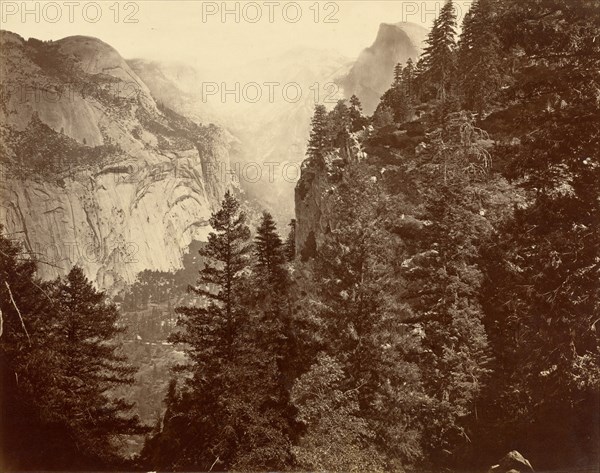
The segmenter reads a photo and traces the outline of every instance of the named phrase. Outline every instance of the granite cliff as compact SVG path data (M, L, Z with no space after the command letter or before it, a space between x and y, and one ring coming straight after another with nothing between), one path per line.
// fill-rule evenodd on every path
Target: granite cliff
M305 154L311 119L315 104L324 101L330 107L343 97L336 79L346 74L351 64L351 60L334 51L298 47L274 57L262 59L220 70L197 69L193 66L137 59L128 61L129 65L150 89L155 98L179 113L195 121L208 119L231 132L231 160L240 177L240 184L249 198L274 215L280 227L286 226L294 212L293 203L294 187L299 175L300 164ZM216 88L214 93L203 95L204 83Z
M314 255L326 234L337 227L336 216L336 189L346 165L352 162L362 161L368 157L361 143L361 135L369 131L365 131L351 135L349 144L328 152L322 161L309 157L302 162L301 175L295 189L295 211L296 221L295 242L298 255L304 260Z
M90 279L103 289L113 288L133 281L137 273L145 269L166 271L180 268L183 254L192 239L202 240L210 230L208 220L229 184L217 170L229 160L228 141L221 129L213 125L200 126L157 103L144 83L112 47L95 38L76 36L49 42L23 38L9 31L0 31L0 173L0 221L7 234L22 241L27 252L37 256L42 277L49 278L64 274L75 264L80 265Z

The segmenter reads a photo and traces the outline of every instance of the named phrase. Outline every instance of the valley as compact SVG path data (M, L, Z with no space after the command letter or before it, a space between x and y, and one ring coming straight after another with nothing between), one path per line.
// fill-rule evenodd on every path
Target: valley
M318 16L336 3L314 4L314 22L281 21L270 26L247 21L248 2L241 21L229 25L215 2L175 2L169 11L149 7L138 26L114 23L115 35L67 35L45 40L0 29L0 469L6 471L200 471L465 472L597 471L600 460L600 297L600 41L600 6L593 0L563 1L474 0L459 20L457 1L443 0L432 23L411 23L391 15L382 22L383 2L351 2L339 23ZM155 54L132 55L142 41L152 37ZM368 31L371 39L349 56L347 46ZM80 32L112 31L90 21ZM169 17L181 31L173 38L167 34ZM203 31L192 21L201 10Z

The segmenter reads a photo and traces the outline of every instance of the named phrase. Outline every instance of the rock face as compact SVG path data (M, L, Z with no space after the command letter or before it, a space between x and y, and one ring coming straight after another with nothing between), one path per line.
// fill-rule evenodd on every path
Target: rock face
M348 99L354 94L360 98L365 114L372 114L375 110L381 96L390 86L393 81L393 71L396 64L400 63L405 64L409 58L416 62L423 49L423 43L427 36L427 30L419 25L404 22L393 24L381 24L375 41L371 47L364 49L347 75L339 80Z
M112 47L95 38L76 36L53 42L27 41L13 33L0 30L0 177L0 221L7 234L21 239L27 251L37 256L41 277L50 278L65 274L76 263L98 287L108 289L133 280L142 269L171 270L180 268L182 255L192 239L204 239L209 231L208 219L230 183L216 170L229 160L227 142L219 128L199 126L168 109L158 106L144 83Z
M301 176L295 188L296 242L297 254L304 260L314 256L316 251L322 243L325 235L338 226L334 217L336 213L335 208L336 188L341 178L345 165L350 162L366 159L366 154L361 147L357 136L352 136L350 145L328 154L322 162L316 159L308 158L302 163Z
M529 461L522 456L518 451L514 450L503 457L498 464L491 467L488 473L521 473L532 472L534 471Z
M166 63L137 58L126 62L149 89L154 99L164 104L178 113L198 123L210 122L222 125L219 115L208 101L202 99L202 82L211 78L208 72L200 71L189 65L178 63Z
M422 49L422 44L427 34L426 29L412 23L381 24L376 40L372 46L364 50L355 62L333 51L299 48L267 60L258 60L234 69L221 71L199 70L181 65L153 62L141 59L127 61L129 65L151 90L153 96L179 113L196 121L213 120L225 127L234 137L231 158L240 176L241 185L249 197L271 212L282 229L293 216L293 195L300 166L305 154L315 103L325 103L328 108L334 107L336 100L356 94L362 102L365 113L370 114L375 110L381 96L392 83L394 66L399 62L404 63L409 57L416 60ZM216 93L202 96L202 83L213 83ZM258 88L244 88L249 84L257 84ZM266 83L275 84L271 93ZM257 90L260 97L251 101ZM238 84L238 98L234 92ZM231 92L224 96L225 89Z
M233 135L231 155L232 165L240 177L240 184L250 198L272 213L281 229L285 227L293 216L293 202L294 188L299 176L300 164L304 157L310 130L310 122L316 103L325 101L328 106L333 106L343 95L335 79L347 73L351 60L333 51L299 47L278 56L262 60L257 60L229 70L212 71L172 64L152 62L140 59L128 61L129 65L147 84L155 98L181 114L194 120L212 120L226 128ZM210 84L215 87L215 93L203 95L203 84ZM223 95L227 89L231 93Z

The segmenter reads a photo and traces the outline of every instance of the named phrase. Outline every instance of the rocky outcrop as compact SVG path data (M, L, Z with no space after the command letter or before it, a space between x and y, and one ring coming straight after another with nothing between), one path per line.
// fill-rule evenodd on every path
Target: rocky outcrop
M372 114L375 110L381 96L390 86L393 81L394 66L398 63L404 64L410 58L416 61L423 50L423 43L427 35L427 30L419 25L404 22L393 24L381 23L375 42L370 47L363 50L347 75L339 80L348 99L354 94L358 96L362 102L365 113Z
M345 165L350 162L362 160L367 157L356 135L352 135L349 145L328 153L323 160L308 158L302 163L301 176L295 188L295 205L296 225L295 229L297 255L304 260L313 256L322 243L326 234L337 227L335 203L337 186L340 182Z
M178 63L167 63L135 58L126 62L136 74L146 84L154 98L180 114L198 123L209 122L223 124L221 118L212 105L202 98L202 84L204 80L209 80L210 76L205 75L191 66Z
M529 461L522 456L518 451L514 450L503 457L498 464L493 466L489 469L488 473L521 473L532 472L534 471Z
M49 278L64 274L75 264L82 266L87 276L100 287L106 289L133 281L137 273L145 269L166 270L180 269L182 256L192 239L204 239L210 230L208 219L230 184L219 170L223 163L228 164L228 141L216 126L200 126L157 104L145 84L112 47L95 38L76 36L53 42L27 41L13 33L2 31L0 35L0 142L4 144L1 154L0 221L7 233L22 240L27 251L37 256L42 277Z

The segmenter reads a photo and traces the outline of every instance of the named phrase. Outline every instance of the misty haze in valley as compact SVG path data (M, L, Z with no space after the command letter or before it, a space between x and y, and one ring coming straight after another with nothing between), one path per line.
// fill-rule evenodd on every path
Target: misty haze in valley
M88 4L55 22L48 16L69 6L57 2L31 2L29 14L19 2L3 2L0 41L0 464L3 471L198 471L467 472L597 471L600 464L600 75L600 6L596 0L445 0L426 7L420 2L286 2L269 22L266 2L118 2L93 6L102 15L90 22ZM290 21L291 6L303 19ZM253 8L262 16L249 21Z

